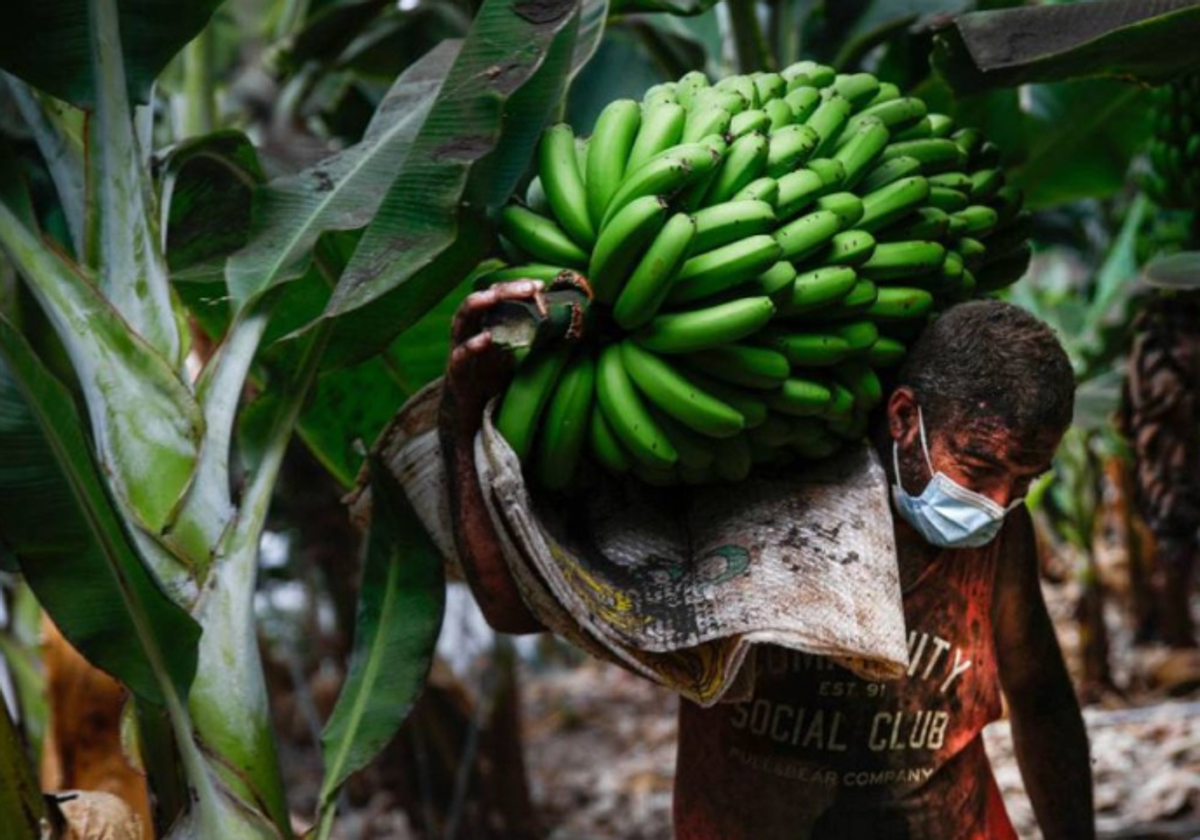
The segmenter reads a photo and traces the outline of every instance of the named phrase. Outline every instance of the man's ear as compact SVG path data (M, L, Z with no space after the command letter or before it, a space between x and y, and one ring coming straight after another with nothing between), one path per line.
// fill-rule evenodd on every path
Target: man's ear
M919 435L919 419L916 396L908 386L902 386L895 389L890 396L887 407L887 412L889 431L892 438L903 447L913 446Z

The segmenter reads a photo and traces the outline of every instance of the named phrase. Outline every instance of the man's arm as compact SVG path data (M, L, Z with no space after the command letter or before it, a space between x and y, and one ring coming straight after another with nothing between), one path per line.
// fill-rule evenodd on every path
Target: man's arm
M1086 729L1039 586L1036 548L1030 514L1022 507L1013 512L998 564L993 610L993 620L1000 679L1009 707L1014 748L1022 776L1045 840L1091 840L1095 835L1091 770Z
M485 503L473 460L474 439L481 426L484 407L511 377L512 357L494 345L488 332L479 332L484 313L501 300L527 298L540 292L541 282L518 281L471 294L457 311L452 327L452 348L446 371L439 417L439 437L449 478L451 516L455 541L470 588L489 624L497 631L514 634L540 632L546 629L527 609L508 569Z

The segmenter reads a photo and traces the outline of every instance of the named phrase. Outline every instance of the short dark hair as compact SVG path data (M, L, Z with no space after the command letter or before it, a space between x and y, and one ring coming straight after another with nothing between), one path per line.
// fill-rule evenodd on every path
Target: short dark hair
M896 386L909 386L915 393L930 428L997 421L1023 438L1049 431L1061 433L1069 426L1073 410L1075 383L1070 361L1051 328L1021 308L1001 301L989 299L967 302L951 307L931 322L912 347L894 382Z

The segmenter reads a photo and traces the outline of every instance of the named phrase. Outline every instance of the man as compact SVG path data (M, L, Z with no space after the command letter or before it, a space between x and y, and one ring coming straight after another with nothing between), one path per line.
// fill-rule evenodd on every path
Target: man
M905 679L870 683L823 659L777 648L759 648L753 698L708 709L681 700L674 811L679 840L867 840L989 840L1015 838L983 749L981 728L1001 715L1001 691L1007 700L1018 761L1045 840L1086 840L1094 835L1086 730L1040 593L1032 525L1021 501L1033 479L1046 470L1072 415L1073 379L1067 358L1049 330L1023 311L992 300L954 306L930 326L912 348L873 436L893 487L895 533L909 642L909 667ZM469 297L456 319L442 414L443 443L454 478L453 504L464 565L488 622L505 633L542 629L523 605L491 532L469 455L486 397L480 382L503 383L507 363L478 328L483 313L501 299L536 294L538 284L515 283Z

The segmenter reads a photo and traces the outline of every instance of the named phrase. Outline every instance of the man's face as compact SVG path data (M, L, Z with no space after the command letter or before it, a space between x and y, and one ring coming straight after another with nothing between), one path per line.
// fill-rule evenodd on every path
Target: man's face
M930 458L934 472L939 471L960 485L985 496L1003 507L1026 495L1033 480L1050 469L1053 455L1062 437L1062 430L1045 430L1033 433L1009 429L998 419L984 412L955 427L935 429L925 424ZM921 448L916 401L911 391L899 388L889 404L889 418L892 435L898 446L900 477L904 489L914 497L921 494L932 475Z

